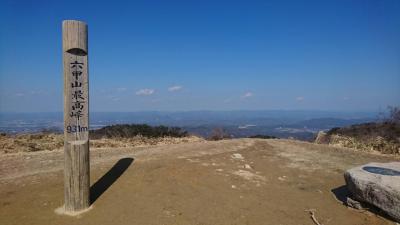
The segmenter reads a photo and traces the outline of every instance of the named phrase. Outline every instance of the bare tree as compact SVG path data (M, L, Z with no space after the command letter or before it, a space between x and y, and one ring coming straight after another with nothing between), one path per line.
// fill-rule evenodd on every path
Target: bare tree
M396 123L400 123L400 108L396 106L388 106L389 115L388 120L391 122Z
M214 128L212 131L210 136L209 139L212 140L216 141L217 140L229 139L230 137L231 136L227 133L226 132L223 128Z

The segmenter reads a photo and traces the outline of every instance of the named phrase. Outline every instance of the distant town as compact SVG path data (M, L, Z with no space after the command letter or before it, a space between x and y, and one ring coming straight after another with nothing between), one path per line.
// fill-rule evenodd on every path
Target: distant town
M108 125L119 124L145 124L154 125L177 126L187 131L191 134L198 135L205 138L209 137L214 129L219 128L229 135L233 138L247 137L257 135L267 135L282 138L291 138L301 140L313 140L319 131L325 131L335 127L340 127L379 120L377 112L345 112L323 111L300 111L278 110L265 110L263 111L196 111L174 112L95 112L90 115L90 130L97 129ZM0 113L0 132L12 134L23 133L32 133L44 131L58 132L62 132L63 125L61 112L55 112L53 113Z

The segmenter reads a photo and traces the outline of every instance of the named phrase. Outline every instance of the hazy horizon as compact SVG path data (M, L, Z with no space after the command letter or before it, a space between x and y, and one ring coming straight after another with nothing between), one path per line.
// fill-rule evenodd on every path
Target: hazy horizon
M248 109L218 110L207 109L191 110L147 110L125 111L95 111L91 110L90 113L142 113L151 112L170 113L174 113L207 112L306 112L304 113L310 112L333 113L368 113L372 114L377 113L387 113L387 107L376 110L330 110L308 109ZM28 114L51 113L63 113L63 111L0 111L0 114L17 113L24 114L24 113Z
M240 111L153 111L129 112L90 112L89 119L90 122L89 129L98 129L105 126L120 124L146 124L154 126L162 125L176 127L180 127L194 134L207 137L214 128L223 128L236 137L246 137L259 134L266 135L271 135L283 138L293 136L304 140L308 140L313 137L318 131L338 127L361 123L377 121L379 114L371 112L339 112L317 111L298 110L294 111L272 110L256 111L242 110ZM6 113L2 112L0 115L0 132L13 133L33 133L48 130L59 132L63 131L63 112L31 113L24 112L18 113Z

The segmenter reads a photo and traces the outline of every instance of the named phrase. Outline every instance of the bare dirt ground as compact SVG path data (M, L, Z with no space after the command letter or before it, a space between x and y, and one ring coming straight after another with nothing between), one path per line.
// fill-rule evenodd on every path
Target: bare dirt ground
M91 210L76 217L55 214L54 210L63 204L63 151L48 151L28 153L5 154L0 156L0 225L9 225L80 224L84 225L117 224L186 224L204 225L209 224L236 224L309 225L315 224L306 210L315 209L315 215L320 224L359 225L395 224L394 222L367 211L358 211L348 208L335 198L335 194L342 198L344 184L343 173L346 169L369 162L378 162L399 161L398 157L366 153L347 149L287 140L238 139L213 142L201 142L149 147L102 149L91 149L91 188L93 204Z

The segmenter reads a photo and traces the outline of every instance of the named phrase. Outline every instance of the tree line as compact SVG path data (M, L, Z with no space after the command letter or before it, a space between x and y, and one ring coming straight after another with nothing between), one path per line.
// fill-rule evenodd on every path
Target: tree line
M90 130L89 134L91 139L110 138L118 137L121 138L129 138L134 137L138 135L151 138L164 137L184 137L188 135L187 131L185 131L178 127L170 127L159 125L161 126L152 126L145 124L123 124L121 125L116 125L106 126L96 130Z

